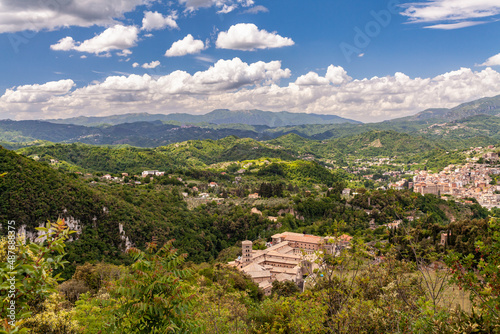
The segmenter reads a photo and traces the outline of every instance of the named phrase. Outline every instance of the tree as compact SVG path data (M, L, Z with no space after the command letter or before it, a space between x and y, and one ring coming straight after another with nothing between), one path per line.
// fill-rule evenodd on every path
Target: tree
M281 282L276 280L272 282L272 295L275 295L285 297L289 297L295 294L300 292L299 288L294 282L290 281L285 281Z
M26 332L26 328L20 329L26 319L42 311L43 307L42 302L48 298L51 294L57 292L57 281L60 280L59 275L53 275L53 271L63 266L69 262L63 260L65 246L64 242L74 231L70 231L64 220L59 219L56 223L47 222L46 227L36 228L42 233L39 237L40 243L28 242L24 244L22 238L15 238L14 227L10 220L8 227L9 231L8 238L0 240L0 289L9 293L1 300L0 319L2 326L0 333L9 333Z
M460 288L470 292L470 297L474 307L480 311L483 329L498 331L500 322L500 221L496 218L491 218L489 222L488 232L475 243L475 254L462 255L453 251L447 258L447 262L452 270L454 283L458 284Z
M342 221L339 222L335 221L332 225L330 232L331 238L327 238L324 247L332 248L332 252L324 251L318 251L315 262L316 268L308 275L308 279L313 283L315 291L319 292L323 303L326 307L326 320L325 325L330 332L342 333L346 325L346 318L343 314L347 309L349 304L356 292L356 279L361 270L362 260L365 253L364 245L360 242L352 241L350 247L343 247L339 241L340 231L346 224Z
M192 325L187 312L191 303L191 299L194 297L189 288L183 281L191 272L179 269L187 255L179 255L172 245L173 240L168 242L156 252L157 243L154 237L152 242L148 244L145 252L133 247L129 251L134 258L135 263L131 265L131 272L116 283L117 287L110 292L118 299L123 299L123 304L117 311L114 325L120 333L164 333L170 331L181 333L195 330Z

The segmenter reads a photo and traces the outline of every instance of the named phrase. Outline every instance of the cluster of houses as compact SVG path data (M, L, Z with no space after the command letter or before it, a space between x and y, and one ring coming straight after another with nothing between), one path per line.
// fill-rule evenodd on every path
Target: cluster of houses
M500 174L500 167L493 167L484 164L468 163L463 166L457 166L451 165L445 168L442 172L436 174L425 171L420 171L414 176L413 183L414 191L423 194L433 194L439 196L446 195L450 195L456 198L474 198L483 206L487 208L500 207L500 185L492 184L492 179L490 175L496 175ZM493 161L498 160L498 154L492 153L487 153L488 160Z
M237 268L241 271L249 275L256 284L263 289L266 295L271 295L272 281L291 281L300 286L303 284L303 276L312 274L318 265L315 261L317 257L317 252L326 252L330 254L335 254L344 248L349 247L352 237L343 234L340 238L326 237L322 237L298 233L286 232L272 236L272 243L268 244L266 249L262 250L253 250L253 243L247 240L242 242L242 256L238 257L235 261L229 262L229 265Z

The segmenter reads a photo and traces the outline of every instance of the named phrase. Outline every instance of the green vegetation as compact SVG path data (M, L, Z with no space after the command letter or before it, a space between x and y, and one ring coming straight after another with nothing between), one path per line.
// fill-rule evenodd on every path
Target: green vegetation
M316 333L493 333L498 331L500 237L498 222L490 217L500 215L498 209L489 211L473 201L469 204L404 190L385 189L391 181L410 180L409 169L441 169L449 164L459 164L482 153L464 151L471 142L487 144L497 141L496 117L476 116L443 124L424 119L411 123L401 120L377 124L310 125L273 129L264 126L234 125L225 129L269 134L270 139L282 131L286 135L266 141L230 136L220 139L222 125L204 124L218 140L190 140L153 148L39 142L9 144L17 153L0 147L0 236L0 260L9 246L8 222L15 221L17 231L26 229L27 245L19 245L18 328L3 324L3 333ZM242 240L255 240L254 249L264 249L274 233L289 231L325 236L352 235L351 247L341 248L333 255L317 255L315 271L307 273L304 287L289 282L274 282L269 297L252 280L226 263L240 256ZM136 139L143 145L172 142L159 134L163 131L194 133L204 128L185 128L160 122L140 124L142 131L156 129L148 140ZM98 131L123 136L140 125L99 126ZM26 134L13 128L9 140L16 141ZM143 170L160 170L165 175L139 176ZM0 285L7 288L7 265L3 266ZM44 242L32 243L37 236L48 237ZM97 131L75 126L74 131ZM8 316L3 306L0 321ZM59 222L43 228L48 220ZM467 304L456 299L471 298ZM105 137L112 144L117 137ZM39 130L35 121L31 130Z
M101 264L79 266L72 279L73 285L60 284L59 289L65 295L53 293L44 299L43 303L27 304L27 312L12 326L2 321L2 333L124 333L305 333L465 333L494 333L498 331L498 264L499 252L498 223L492 219L487 227L492 238L482 238L475 243L484 256L474 263L471 256L435 254L422 255L412 233L406 233L406 239L416 256L415 261L399 260L399 246L366 246L359 239L336 255L320 254L317 259L318 269L309 275L303 292L290 282L274 282L271 296L266 297L252 281L236 269L222 264L186 264L182 255L168 242L162 247L153 240L144 251L129 249L134 258L134 263L127 267L108 266L105 275L95 275L103 269ZM472 310L459 309L457 299L445 297L445 293L459 288L467 288L473 306ZM436 259L444 259L453 267L453 280L449 280L450 271L439 268ZM51 239L57 244L60 255L64 253L63 235ZM382 262L372 262L374 250L384 257ZM29 243L26 247L44 251L40 246ZM3 238L0 249L6 250L7 241ZM75 301L67 299L63 296L78 295ZM67 229L60 225L59 232L67 234ZM102 277L97 289L95 284L97 277ZM478 269L482 272L479 278L476 273ZM53 279L50 273L46 279Z

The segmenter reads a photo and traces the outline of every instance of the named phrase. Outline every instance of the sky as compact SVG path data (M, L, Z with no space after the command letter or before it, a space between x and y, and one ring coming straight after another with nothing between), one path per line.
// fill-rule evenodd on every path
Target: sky
M183 112L202 115L215 109L282 111L331 114L364 122L375 122L407 116L429 108L448 108L480 98L500 95L500 0L423 0L419 2L396 0L46 0L0 0L0 119L44 119L112 115L142 112L167 114Z

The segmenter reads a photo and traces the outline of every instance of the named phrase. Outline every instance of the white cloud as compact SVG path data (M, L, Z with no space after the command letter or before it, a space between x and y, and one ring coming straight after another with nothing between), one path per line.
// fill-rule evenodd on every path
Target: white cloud
M339 85L351 81L352 79L347 73L341 66L338 66L330 65L327 70L325 77L330 82L335 85Z
M123 49L121 52L117 52L117 55L121 57L127 57L132 54L132 51L131 51L127 49Z
M215 0L179 0L179 3L185 6L187 11L195 11L200 8L204 8L211 7L217 4Z
M228 13L236 9L241 6L242 7L249 7L254 4L254 0L179 0L180 4L185 6L185 11L190 12L194 12L200 8L204 8L215 7L220 9L216 13L224 14Z
M416 23L443 22L448 23L429 26L429 28L438 29L456 29L484 23L488 21L469 21L474 19L489 18L500 14L500 3L496 0L430 0L426 2L420 2L410 3L403 5L406 9L401 14L409 18L409 22Z
M500 66L500 53L496 55L489 58L482 64L478 65L479 66Z
M203 41L199 40L195 40L191 34L188 34L184 39L174 42L170 48L170 49L166 51L165 56L170 57L183 56L189 54L196 54L200 52L205 49L205 45Z
M175 71L167 75L155 78L147 74L141 76L137 75L110 76L102 82L93 83L71 91L72 80L64 85L58 82L56 90L45 85L26 86L9 89L0 99L0 107L4 116L17 119L52 118L85 115L106 115L129 112L167 113L180 111L194 113L207 112L217 108L266 110L333 114L366 122L383 120L405 116L433 107L452 107L464 102L484 97L497 95L500 90L500 74L489 67L479 72L464 68L429 78L412 78L400 72L390 76L352 80L341 66L330 66L324 76L311 72L284 86L279 85L280 79L290 78L290 70L281 68L281 62L259 62L248 64L237 58L230 60L220 60L208 69L192 74L182 71ZM38 96L32 91L41 92Z
M270 33L265 30L259 30L255 24L241 23L231 26L227 32L220 32L217 39L216 44L216 48L239 50L252 51L258 49L278 48L281 47L294 45L292 38L283 37L274 32Z
M248 9L243 12L251 14L257 14L262 12L265 13L269 12L268 8L265 7L261 5L259 5Z
M161 64L160 61L153 61L149 63L144 63L142 66L143 68L148 69L153 69L157 67Z
M93 53L97 55L104 53L108 53L113 50L122 50L122 52L118 54L122 56L127 56L131 54L131 52L128 48L136 46L138 39L138 28L134 26L115 25L115 26L109 28L100 34L88 40L81 42L75 42L72 37L67 37L63 38L56 44L50 46L51 50L62 51L68 51L73 50L81 52Z
M71 50L75 48L75 42L73 38L69 36L67 37L65 37L58 41L58 43L50 46L51 49L57 51L67 51Z
M140 66L140 64L136 62L135 61L132 65L133 68L136 68Z
M218 11L216 12L219 14L226 14L235 10L238 6L234 4L230 5L224 4L222 8Z
M146 14L145 15L142 21L142 30L150 31L155 30L160 30L166 28L175 29L179 28L176 22L177 17L177 13L175 12L167 16L163 16L161 13L155 12L147 11L143 13Z
M64 80L48 82L42 85L38 84L20 86L7 89L3 96L0 98L0 102L13 103L41 103L47 101L54 96L63 95L69 92L75 84L74 84L73 80L68 79Z
M14 32L28 30L38 31L46 29L52 30L64 27L75 26L89 27L94 25L103 26L108 26L117 24L116 19L122 19L125 13L133 11L137 6L157 2L157 0L127 0L113 1L91 0L73 0L51 1L29 0L18 1L10 0L0 0L0 33L9 32Z
M329 84L329 80L323 77L320 77L317 73L313 72L310 72L305 75L299 76L295 82L295 84L296 84L300 86L312 86L323 85L327 85Z
M432 29L451 30L464 28L482 24L487 23L489 22L485 21L463 21L465 22L453 23L439 24L428 26L426 26L423 28Z

